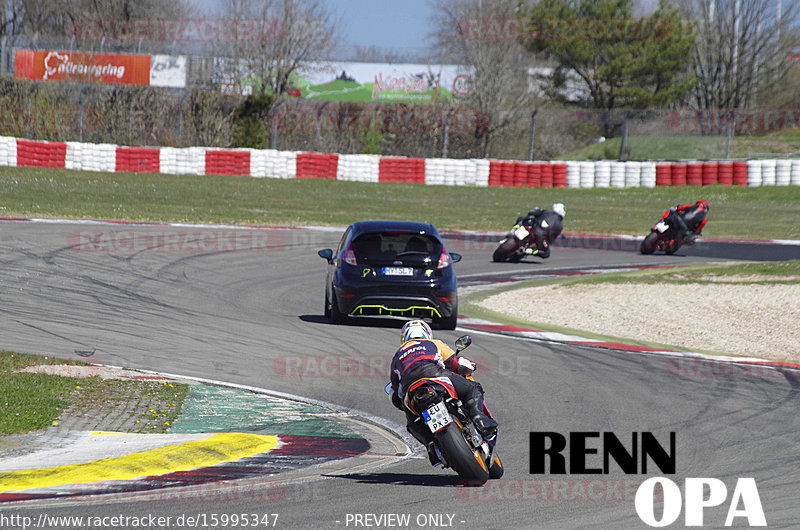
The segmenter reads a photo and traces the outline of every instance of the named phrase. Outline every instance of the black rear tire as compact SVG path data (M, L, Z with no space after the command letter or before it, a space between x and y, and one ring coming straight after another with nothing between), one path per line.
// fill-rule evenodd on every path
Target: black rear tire
M345 323L347 319L347 315L340 311L335 293L334 292L330 308L330 322L336 324L341 324Z
M500 244L494 252L492 258L494 262L502 262L508 260L512 254L518 247L515 237L509 236L502 242Z
M658 233L654 232L649 233L642 242L640 248L641 254L653 254L656 249L656 245L658 238Z
M467 481L472 485L479 485L485 483L489 478L489 473L479 453L473 451L464 438L457 424L454 422L435 435L446 460L452 469L458 473L461 478Z

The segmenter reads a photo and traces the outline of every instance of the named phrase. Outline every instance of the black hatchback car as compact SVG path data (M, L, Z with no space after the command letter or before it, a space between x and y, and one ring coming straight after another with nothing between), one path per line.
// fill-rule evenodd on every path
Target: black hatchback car
M328 262L324 312L333 323L342 323L349 316L392 316L408 318L430 318L443 329L455 329L457 321L457 282L452 263L460 261L461 255L447 252L436 228L432 224L410 221L369 220L353 223L345 231L336 250L324 249L317 253Z

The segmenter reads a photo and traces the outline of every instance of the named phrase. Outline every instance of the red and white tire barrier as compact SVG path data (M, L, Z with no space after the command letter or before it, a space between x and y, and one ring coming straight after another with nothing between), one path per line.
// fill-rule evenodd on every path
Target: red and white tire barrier
M580 188L618 188L697 185L778 186L800 185L800 159L771 159L691 162L543 161L532 162L474 159L430 159L372 155L325 153L246 149L152 147L148 148L74 142L51 142L0 136L0 166L50 167L92 171L208 175L232 175L262 178L292 178L325 179L365 182L395 182L433 185Z

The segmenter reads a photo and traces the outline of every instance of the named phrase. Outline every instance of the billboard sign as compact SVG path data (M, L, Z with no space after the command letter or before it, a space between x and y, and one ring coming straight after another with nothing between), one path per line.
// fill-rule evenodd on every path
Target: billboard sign
M89 83L146 85L176 87L186 86L186 58L179 56L158 56L119 54L99 54L46 50L29 50L17 49L15 56L15 78L42 81L68 81Z

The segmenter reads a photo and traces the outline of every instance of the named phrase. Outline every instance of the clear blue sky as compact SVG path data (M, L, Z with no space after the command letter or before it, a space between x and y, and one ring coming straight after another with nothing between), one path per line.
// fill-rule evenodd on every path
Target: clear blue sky
M331 15L332 20L336 22L341 45L344 51L355 46L374 46L384 49L415 52L427 47L427 36L432 30L431 18L433 10L428 0L321 0ZM191 0L197 7L197 16L224 16L224 0Z
M343 46L375 46L399 51L404 50L416 51L428 45L427 37L433 30L431 19L433 10L428 0L324 0L335 21L339 22L339 35Z

